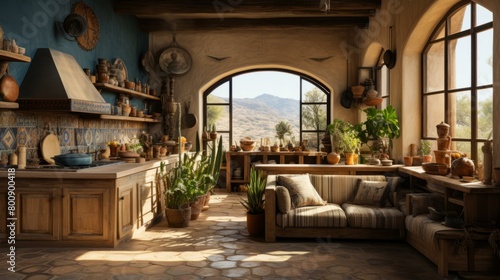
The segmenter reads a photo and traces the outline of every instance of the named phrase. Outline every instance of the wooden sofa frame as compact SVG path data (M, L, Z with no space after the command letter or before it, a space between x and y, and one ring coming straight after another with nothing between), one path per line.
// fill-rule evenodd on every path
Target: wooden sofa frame
M287 227L283 228L278 226L276 222L276 218L277 204L276 199L275 184L268 182L266 186L265 195L265 238L266 242L275 242L277 237L300 238L326 238L349 239L383 239L390 240L399 239L404 240L404 236L405 230L393 229L354 228L350 227L333 228L307 227ZM266 209L274 209L273 211L269 211Z

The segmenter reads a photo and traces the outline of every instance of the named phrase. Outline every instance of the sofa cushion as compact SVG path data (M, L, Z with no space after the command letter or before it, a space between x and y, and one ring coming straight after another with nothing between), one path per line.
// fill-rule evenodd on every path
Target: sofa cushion
M415 216L429 213L428 207L433 207L440 210L444 208L444 199L442 195L434 193L420 193L416 194L411 194L411 215Z
M381 175L327 175L311 174L310 176L312 184L313 184L321 197L329 203L334 203L340 205L348 201L352 201L356 193L356 184L358 179L362 179L372 181L385 181L385 176Z
M278 210L282 213L286 215L291 208L291 202L290 195L288 189L282 186L276 186L276 196Z
M386 192L387 182L375 181L370 181L359 179L357 183L357 191L352 204L362 205L377 206L382 206L386 201L382 201Z
M345 212L347 219L349 227L366 228L372 228L395 229L404 229L404 214L396 208L383 208L372 206L365 206L357 205L349 203L344 203L342 206Z
M347 222L346 215L340 206L336 204L327 204L323 206L310 206L302 207L290 210L287 214L278 213L276 219L278 226L285 227L347 227Z
M388 198L392 206L396 206L396 202L394 200L394 193L396 192L400 192L400 190L402 187L405 180L404 178L400 177L387 177L387 180Z
M424 243L431 244L436 250L438 247L438 243L436 237L436 233L442 231L463 231L463 229L454 229L446 226L439 222L432 220L425 215L414 216L410 215L405 218L405 227L407 232L410 232L415 235L419 238L423 240Z
M311 183L310 179L308 174L303 174L299 175L278 175L278 184L283 186L288 189L290 195L291 201L291 207L292 209L305 206L319 206L327 204L321 197Z

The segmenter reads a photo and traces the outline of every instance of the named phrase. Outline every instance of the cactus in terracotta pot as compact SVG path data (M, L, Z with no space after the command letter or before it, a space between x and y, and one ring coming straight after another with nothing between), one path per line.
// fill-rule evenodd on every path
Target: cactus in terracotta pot
M217 139L217 133L216 126L217 125L213 124L212 129L210 132L210 139L213 140Z

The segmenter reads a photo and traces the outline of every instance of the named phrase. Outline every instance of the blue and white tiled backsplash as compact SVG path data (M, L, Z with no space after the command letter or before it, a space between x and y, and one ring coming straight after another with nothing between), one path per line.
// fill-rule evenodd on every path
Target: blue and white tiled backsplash
M16 150L18 145L25 145L27 148L27 159L30 160L36 156L41 159L41 155L39 151L42 139L47 135L49 127L59 138L61 149L61 154L67 153L71 150L78 149L78 152L85 153L95 151L105 147L107 142L115 140L120 141L124 139L132 139L148 129L147 124L140 122L131 122L111 120L89 119L83 119L74 114L60 113L24 112L19 111L0 110L0 154L10 154Z

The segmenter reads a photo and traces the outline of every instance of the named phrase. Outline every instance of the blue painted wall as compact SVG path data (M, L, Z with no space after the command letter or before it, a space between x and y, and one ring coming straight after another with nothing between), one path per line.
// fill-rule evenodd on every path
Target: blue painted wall
M140 60L142 55L148 48L148 34L140 31L138 27L136 17L130 16L113 14L113 0L85 0L86 4L92 7L99 19L100 27L100 37L96 48L90 51L85 51L74 41L69 41L64 38L56 27L56 22L61 22L71 11L72 5L77 1L63 0L21 0L19 1L2 1L0 9L0 24L6 36L16 40L17 45L25 47L27 56L33 57L38 48L52 48L73 55L82 68L89 68L94 72L98 58L106 58L112 61L117 58L121 58L127 67L129 80L133 80L137 78L144 82L147 82L146 73L141 70ZM28 63L12 63L9 68L11 75L21 84L29 65ZM107 102L114 103L115 95L108 94L103 95ZM140 107L144 106L137 101L132 100Z

